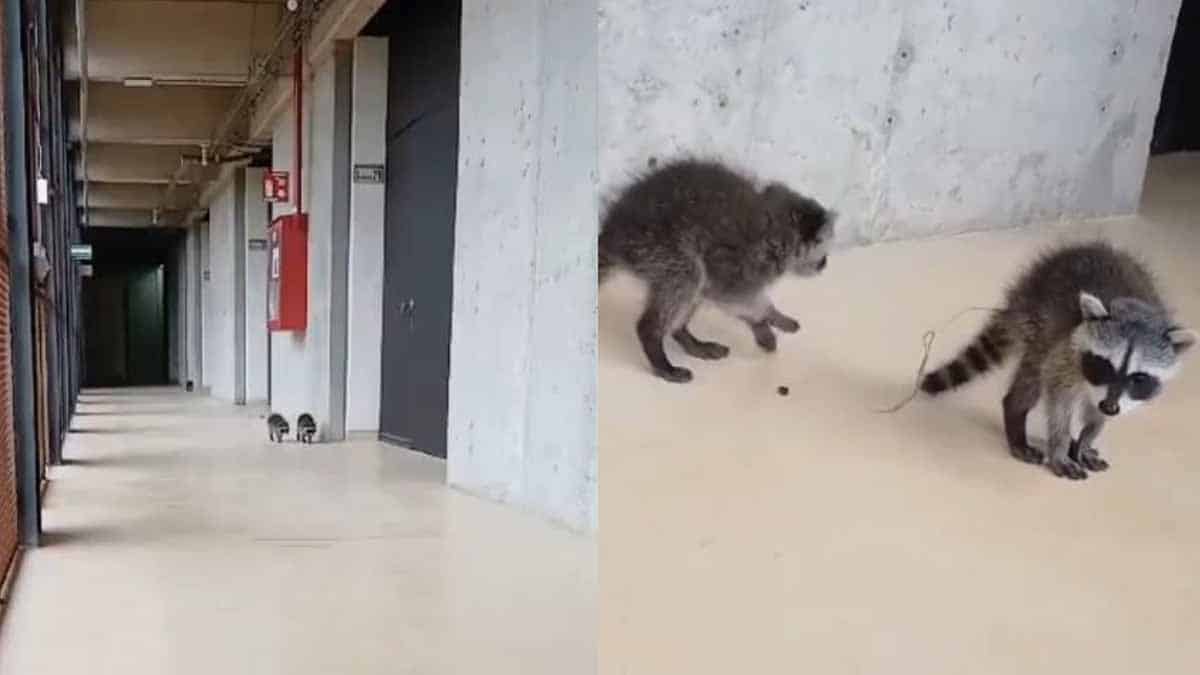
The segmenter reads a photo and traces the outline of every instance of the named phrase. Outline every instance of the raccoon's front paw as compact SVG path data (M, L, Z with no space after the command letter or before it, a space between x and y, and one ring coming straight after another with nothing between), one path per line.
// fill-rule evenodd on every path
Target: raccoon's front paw
M799 331L801 327L798 321L788 316L778 313L772 317L770 322L774 327L787 333L795 333Z
M1088 448L1080 452L1079 461L1087 470L1096 472L1106 470L1111 466L1108 462L1100 457L1098 450L1094 448Z
M1087 478L1087 473L1083 466L1068 458L1058 460L1052 460L1049 464L1050 469L1056 476L1073 480L1081 480Z
M693 373L689 369L678 367L672 367L668 369L656 369L655 374L664 380L675 383L685 383L690 382L693 378Z
M1024 445L1010 447L1010 453L1020 461L1032 464L1043 464L1045 460L1045 454L1041 451L1026 444Z
M753 334L756 342L764 351L773 352L777 350L777 338L770 326L765 323L752 324Z

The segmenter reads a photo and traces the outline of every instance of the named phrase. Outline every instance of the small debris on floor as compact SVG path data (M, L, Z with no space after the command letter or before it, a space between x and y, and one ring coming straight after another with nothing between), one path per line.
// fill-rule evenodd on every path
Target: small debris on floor
M780 385L777 389L778 394L781 396L788 396L790 391L789 387Z

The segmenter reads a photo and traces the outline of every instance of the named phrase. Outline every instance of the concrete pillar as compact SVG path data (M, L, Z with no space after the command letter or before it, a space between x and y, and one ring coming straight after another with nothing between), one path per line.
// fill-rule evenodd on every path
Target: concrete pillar
M339 43L328 60L309 68L305 96L306 142L303 180L305 209L309 216L308 321L304 333L274 333L271 340L271 376L272 408L293 420L301 411L311 413L317 420L321 441L342 440L345 435L346 338L347 268L349 256L350 129L352 56L350 43ZM290 136L293 132L290 115L284 116L275 132L275 164L291 172Z
M346 384L346 425L349 432L378 431L381 381L382 301L384 258L384 227L385 185L353 182L350 194L350 236L347 379ZM351 161L354 166L385 164L388 75L388 38L364 37L354 41L351 140Z
M199 252L200 274L199 301L199 335L201 368L197 386L206 391L210 391L212 378L209 370L215 367L210 349L212 340L213 322L210 314L213 303L211 297L210 243L208 223L196 225Z
M493 11L486 0L463 1L460 138L451 359L448 479L454 485L492 498L520 504L577 529L590 530L597 524L596 349L597 117L596 2L516 3L504 12Z
M202 363L203 359L201 294L203 279L202 275L201 238L201 230L197 225L189 230L186 237L186 317L185 333L187 364L187 381L192 381L197 388L202 385Z
M265 170L259 168L250 168L245 170L244 187L244 239L242 246L245 253L245 274L244 278L245 300L244 322L245 340L245 395L247 403L264 402L268 396L268 351L267 304L266 300L269 253L265 247L269 222L269 216L266 202L262 198L262 178Z
M243 253L241 229L238 224L243 215L239 210L241 185L235 177L219 190L209 207L208 238L208 280L206 284L204 338L205 342L206 384L211 387L211 395L224 401L238 402L240 386L238 367L244 356L244 349L238 340L239 308L244 302L243 280L238 258Z

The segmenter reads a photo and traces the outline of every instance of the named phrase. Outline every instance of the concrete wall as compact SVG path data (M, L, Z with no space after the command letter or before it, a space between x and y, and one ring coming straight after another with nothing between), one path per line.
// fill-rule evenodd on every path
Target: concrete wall
M196 385L211 391L213 375L211 371L217 367L213 360L215 357L212 351L216 343L211 336L215 323L211 315L214 303L212 294L210 244L210 229L208 224L196 226L199 251L201 282L199 297L199 337L201 360L200 376Z
M600 182L606 190L621 185L652 156L666 157L681 153L719 154L768 177L785 179L842 211L840 240L856 242L929 235L1060 218L1132 212L1138 203L1151 133L1179 2L985 1L854 2L749 0L733 3L722 0L600 0Z
M349 222L349 162L351 54L347 45L340 44L330 59L309 69L305 98L305 175L304 206L309 215L308 254L308 329L302 333L272 333L271 349L272 409L292 418L305 411L317 418L321 440L339 440L345 433L346 268L348 260ZM281 116L274 131L274 165L291 173L293 127L291 113Z
M596 244L597 210L595 171L597 161L596 2L588 0L554 3L510 3L500 12L484 0L465 0L463 8L462 96L451 360L448 481L488 497L518 504L582 530L596 525Z
M382 329L382 305L384 254L384 227L385 185L353 183L350 195L350 241L348 317L348 333L346 423L348 431L377 431L379 424ZM387 38L360 38L354 41L351 164L385 164L386 138L388 55Z
M202 275L201 245L200 241L201 231L199 227L194 227L187 232L184 244L187 271L186 278L186 313L185 338L187 364L186 368L187 374L185 382L190 379L196 386L200 386L202 381L202 363L203 359L201 298L203 282Z
M209 206L208 238L209 242L209 280L206 285L204 334L206 384L211 387L211 395L221 400L235 401L237 384L235 353L237 346L235 321L239 285L236 279L237 268L235 258L241 245L238 239L236 184L228 183L222 188Z
M245 393L247 402L260 402L268 400L268 352L267 305L266 301L269 252L265 249L250 250L251 240L266 240L269 221L267 204L262 198L262 185L263 169L245 169L244 187L244 226L245 236L241 246L245 252Z

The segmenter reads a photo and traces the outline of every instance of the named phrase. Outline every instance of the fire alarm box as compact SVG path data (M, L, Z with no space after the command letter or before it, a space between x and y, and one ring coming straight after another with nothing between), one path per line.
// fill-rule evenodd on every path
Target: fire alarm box
M304 331L306 327L307 311L307 238L308 230L306 214L288 214L277 217L270 226L269 237L270 265L269 270L268 322L270 331Z

